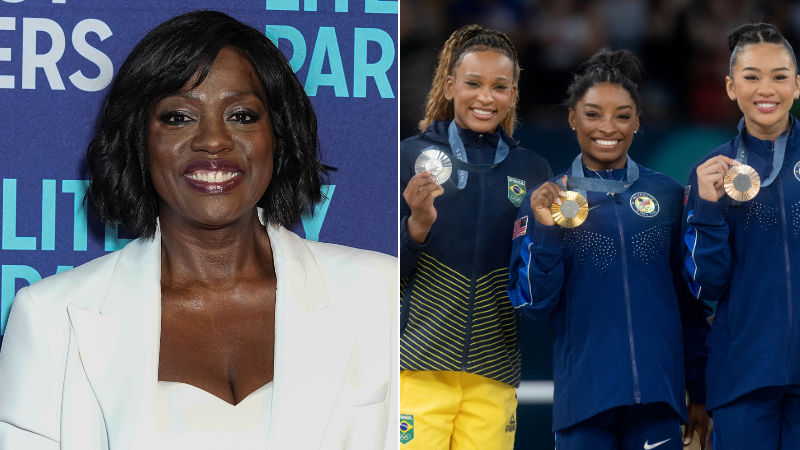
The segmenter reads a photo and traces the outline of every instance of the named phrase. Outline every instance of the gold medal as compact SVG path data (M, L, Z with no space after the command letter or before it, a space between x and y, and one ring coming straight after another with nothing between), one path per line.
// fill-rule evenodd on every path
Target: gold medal
M751 200L758 194L761 185L760 178L756 171L752 167L742 164L740 165L732 165L725 174L723 185L726 192L730 197L737 201L742 202Z
M573 191L566 191L566 198L562 199L562 204L553 203L550 208L553 218L558 225L568 228L573 228L582 224L587 218L589 210L588 203L584 197L578 193Z
M439 150L431 149L423 152L419 155L415 163L415 173L419 173L426 170L430 172L432 177L437 185L441 185L449 179L452 173L452 164L447 154Z

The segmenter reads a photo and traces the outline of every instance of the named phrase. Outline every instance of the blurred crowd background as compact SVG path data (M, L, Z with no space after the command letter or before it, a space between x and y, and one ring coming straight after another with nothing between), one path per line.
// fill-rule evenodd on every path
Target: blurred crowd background
M474 23L505 32L511 39L519 54L522 73L519 88L519 126L513 134L523 145L547 158L556 174L565 170L580 150L567 122L567 110L562 105L574 70L602 46L632 50L645 66L645 79L641 89L643 104L641 119L642 127L630 150L631 157L639 163L686 183L689 171L701 157L734 137L741 112L725 93L725 78L729 69L728 33L743 23L764 21L776 25L797 51L800 40L800 1L771 0L401 0L400 5L400 139L417 134L417 123L424 115L425 103L439 51L450 34L461 26ZM552 344L547 322L523 321L523 380L552 380ZM518 410L517 449L552 449L554 443L551 431L551 405L521 404ZM800 112L797 101L792 114Z

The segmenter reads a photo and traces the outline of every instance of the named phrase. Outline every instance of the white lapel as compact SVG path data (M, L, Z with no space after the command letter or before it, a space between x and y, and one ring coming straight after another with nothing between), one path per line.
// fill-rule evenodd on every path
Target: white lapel
M314 255L302 239L281 227L269 226L268 230L273 251L277 280L275 379L273 398L271 440L278 449L291 448L314 449L319 448L345 378L350 356L357 334L365 303L364 296L353 299L329 299L325 278Z
M325 278L314 255L301 238L279 226L268 226L268 231L272 248L277 280L275 371L270 439L275 448L319 448L345 378L350 356L358 331L365 304L364 296L351 299L330 299ZM150 440L156 437L153 401L157 385L161 311L160 277L161 263L160 231L150 241L136 240L123 249L112 273L106 293L85 309L70 304L68 311L84 370L102 411L108 432L109 442L117 444L116 448L148 448Z
M122 250L112 273L105 296L99 296L99 300L85 309L72 305L68 307L71 325L76 337L79 353L86 375L102 411L110 441L118 445L112 448L147 448L155 432L153 401L157 381L161 307L160 286L161 254L160 232L151 240L136 240Z

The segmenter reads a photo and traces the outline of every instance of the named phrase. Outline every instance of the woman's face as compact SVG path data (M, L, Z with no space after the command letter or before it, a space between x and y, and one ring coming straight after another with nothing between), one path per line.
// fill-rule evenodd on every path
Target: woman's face
M732 72L734 78L726 77L728 96L736 100L740 109L745 116L748 132L761 139L773 139L788 127L788 114L794 100L800 93L800 78L797 74L792 58L782 45L771 43L750 44L742 48Z
M470 129L478 133L495 132L499 124L505 119L516 99L517 86L514 82L514 64L506 55L490 50L469 53L463 56L453 75L449 76L446 82L445 93L453 101L456 124L463 129Z
M190 80L180 91L160 99L151 109L148 132L148 150L151 176L156 190L161 198L160 215L167 208L188 219L210 227L225 225L253 208L267 189L273 172L273 155L274 137L268 111L265 91L248 59L234 50L224 49L219 52L208 75L200 85L190 90L194 80Z
M587 90L585 94L569 112L569 122L571 127L575 129L583 157L583 162L590 168L596 170L617 169L625 166L628 149L639 126L638 113L634 102L627 90L620 85L609 83L599 83Z

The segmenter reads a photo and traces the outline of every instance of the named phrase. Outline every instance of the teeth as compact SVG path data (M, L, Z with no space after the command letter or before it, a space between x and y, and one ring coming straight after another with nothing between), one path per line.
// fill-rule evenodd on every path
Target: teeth
M197 171L186 175L189 179L210 183L221 183L229 180L236 176L240 174L237 172L224 172L216 171L212 172L204 171Z
M485 111L476 109L472 109L472 111L479 115L489 116L490 115L494 112L490 111Z
M600 145L607 146L611 146L615 145L620 141L618 140L607 140L595 139L595 142L599 144Z
M756 103L757 106L764 108L771 108L777 106L777 103Z

